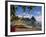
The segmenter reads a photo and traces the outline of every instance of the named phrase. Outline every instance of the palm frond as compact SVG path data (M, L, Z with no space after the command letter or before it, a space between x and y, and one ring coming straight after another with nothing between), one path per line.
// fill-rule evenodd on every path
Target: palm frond
M22 6L23 12L25 12L26 8L26 6Z

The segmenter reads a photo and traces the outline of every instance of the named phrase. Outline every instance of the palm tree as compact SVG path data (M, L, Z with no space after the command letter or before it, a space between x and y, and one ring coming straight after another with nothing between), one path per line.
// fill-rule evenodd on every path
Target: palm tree
M15 16L15 13L18 7L17 5L11 5L11 16ZM25 12L26 8L26 6L22 6L23 12ZM30 11L36 6L31 6L27 8L31 9L29 11ZM31 12L29 12L29 13L30 13Z
M22 6L23 12L25 12L26 8L26 6Z
M28 9L31 9L28 11L30 11L36 6L29 6ZM26 6L22 6L23 12L25 12L26 8Z
M19 18L15 16L16 11L18 7L18 6L15 5L11 5L10 9L11 9L10 15L11 17L11 22L17 19Z
M28 11L33 11L31 10L36 6L30 6L30 10ZM33 12L29 12L31 13Z
M30 6L28 7L29 11L28 13L31 14L32 12L31 13L32 9L36 6ZM26 6L22 6L23 12L27 11L26 10ZM24 15L23 14L23 16L24 16Z
M11 16L15 16L15 12L16 12L18 6L14 5L11 5Z

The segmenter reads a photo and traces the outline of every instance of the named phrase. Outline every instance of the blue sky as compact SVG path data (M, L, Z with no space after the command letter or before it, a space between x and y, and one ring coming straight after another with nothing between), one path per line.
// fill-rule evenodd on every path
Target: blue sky
M30 15L35 16L41 16L42 12L41 13L42 7L41 6L37 6L35 7L30 11L28 10L31 10L27 8L30 6L26 6L26 9L24 13L21 5L18 5L18 10L17 8L15 15L16 13L16 16L20 15L21 16L26 16L27 15L32 16Z

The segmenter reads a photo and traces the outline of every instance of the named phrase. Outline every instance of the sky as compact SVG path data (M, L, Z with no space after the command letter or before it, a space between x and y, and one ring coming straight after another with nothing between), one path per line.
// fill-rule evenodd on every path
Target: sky
M18 7L16 11L15 15L21 17L23 16L27 18L31 18L33 16L38 20L42 21L41 20L42 12L42 7L40 6L35 6L30 12L29 10L31 9L27 8L30 6L26 6L26 9L24 13L21 5L18 5Z

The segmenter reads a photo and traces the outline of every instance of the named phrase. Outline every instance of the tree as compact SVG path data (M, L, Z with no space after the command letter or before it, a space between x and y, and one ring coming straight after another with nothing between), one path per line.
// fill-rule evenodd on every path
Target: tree
M16 12L18 6L14 5L11 5L11 16L15 16L15 12Z
M30 11L36 6L29 6L28 9L31 9L28 11ZM26 8L26 6L22 6L23 12L25 12Z
M22 6L23 12L25 12L26 8L26 6Z
M31 23L34 27L35 25L36 20L33 15L31 19Z
M31 10L36 6L30 6L30 10Z
M31 19L33 23L35 21L37 20L35 19L33 15Z

